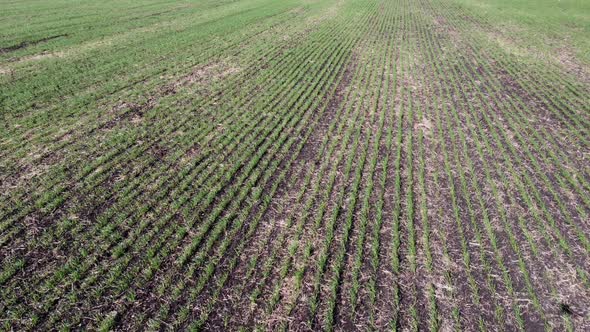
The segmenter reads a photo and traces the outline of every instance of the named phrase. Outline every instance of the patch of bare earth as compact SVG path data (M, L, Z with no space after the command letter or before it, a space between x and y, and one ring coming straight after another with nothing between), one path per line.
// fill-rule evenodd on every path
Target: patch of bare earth
M428 280L434 289L436 303L438 311L438 325L442 331L451 331L456 324L453 314L454 309L462 307L461 314L467 316L472 309L468 301L463 303L465 294L457 295L462 286L456 284L456 278L462 277L463 269L459 262L454 262L447 257L446 249L448 245L446 240L449 236L449 230L456 227L446 212L452 209L449 202L442 197L441 192L449 191L442 171L444 167L443 153L440 146L439 134L437 128L433 128L431 139L427 139L425 146L425 188L427 195L427 215L430 225L430 243L432 258L433 274L429 275ZM424 114L435 119L434 109Z
M195 67L188 74L184 75L165 85L161 88L161 92L166 95L171 94L175 94L180 89L197 85L200 86L211 84L213 82L218 81L236 73L240 72L241 68L232 65L225 61L219 61L217 62L213 62L208 64Z
M558 61L566 70L567 72L571 74L582 82L586 84L590 84L590 66L589 66L578 59L573 50L569 47L562 47L557 49L554 56Z

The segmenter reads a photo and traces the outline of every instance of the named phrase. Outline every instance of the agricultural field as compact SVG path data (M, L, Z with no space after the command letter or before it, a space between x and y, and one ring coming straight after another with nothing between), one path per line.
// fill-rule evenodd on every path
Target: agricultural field
M244 330L563 331L590 331L590 1L578 0L89 0L0 0L0 330L193 330L226 331Z

